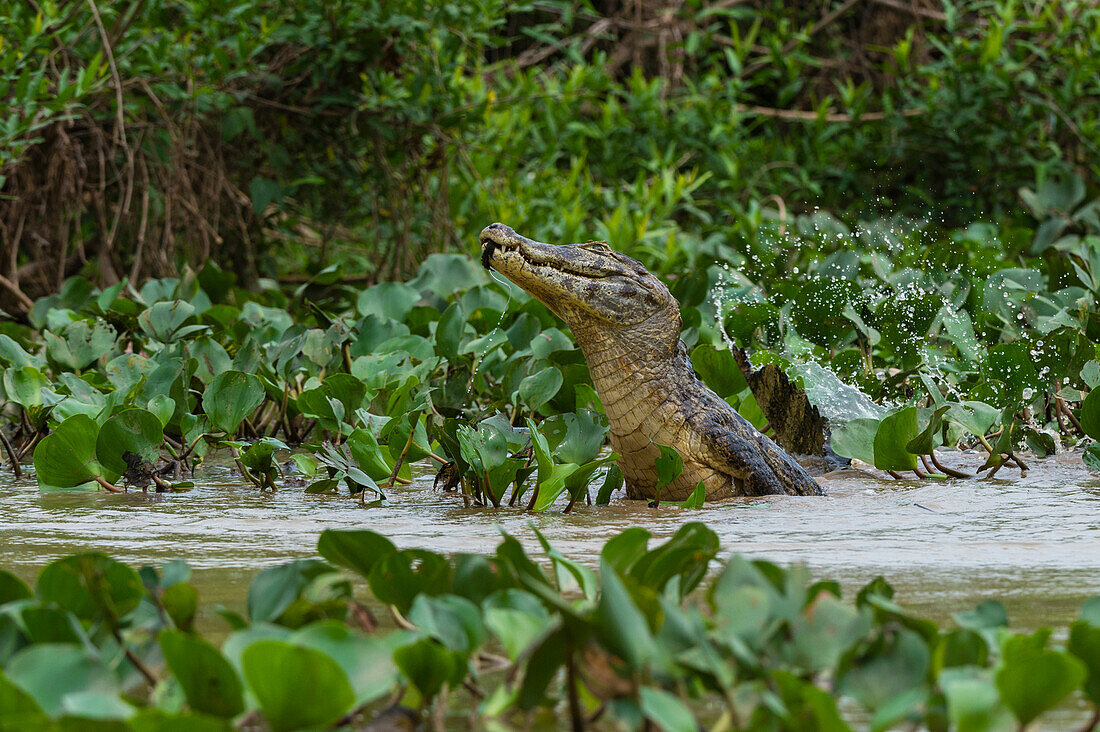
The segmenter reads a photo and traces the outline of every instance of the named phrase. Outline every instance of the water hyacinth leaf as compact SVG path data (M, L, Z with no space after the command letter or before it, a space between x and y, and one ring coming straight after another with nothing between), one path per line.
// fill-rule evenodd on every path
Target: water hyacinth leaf
M527 408L536 411L557 394L563 383L563 377L561 372L557 367L549 366L523 379L520 383L518 391L519 397Z
M1078 413L1078 417L1082 428L1086 434L1094 440L1100 441L1100 389L1094 389L1085 396Z
M623 475L617 464L613 464L608 470L602 483L597 493L596 504L598 506L609 505L613 493L621 488L625 480Z
M38 485L63 489L75 488L101 477L111 481L116 480L119 474L102 466L96 457L96 444L100 428L92 418L78 413L61 423L54 432L42 439L34 451L34 463Z
M668 692L658 688L647 686L643 686L638 693L642 711L646 718L656 724L658 728L667 732L695 732L698 728L694 714L679 698Z
M907 450L905 446L918 436L917 411L916 407L906 407L882 419L876 432L874 443L874 467L885 470L911 470L917 467L917 457Z
M43 402L41 389L50 387L50 381L36 368L32 366L10 367L4 371L3 380L4 391L8 399L26 408L41 406Z
M441 643L450 651L464 653L472 652L484 642L485 632L479 608L467 599L453 595L445 595L438 597L418 595L409 612L409 620L420 630Z
M56 603L82 620L104 622L110 627L116 627L119 621L135 610L147 592L138 573L128 566L100 553L83 553L62 558L47 565L39 575L36 587L38 596L42 601Z
M241 659L244 676L273 731L278 732L326 726L343 716L355 703L356 695L340 665L329 656L319 651L278 640L258 640L244 649Z
M699 482L685 501L681 504L684 509L698 509L703 507L705 500L705 486L703 480Z
M554 464L546 478L537 484L538 495L531 509L537 512L543 511L550 507L566 490L566 480L574 473L579 470L580 466L574 463L565 463L563 464Z
M285 564L266 568L257 573L249 587L247 602L249 616L253 623L275 621L289 607L317 570L323 568L323 564L314 560L299 560Z
M66 712L65 701L70 694L88 693L117 698L119 689L116 675L97 655L78 645L44 643L25 648L9 660L4 670L7 679L32 697L35 703L48 715L55 718Z
M683 470L683 460L679 453L673 448L665 445L657 445L661 454L654 460L658 475L657 492L658 497L662 490L678 478Z
M458 361L459 356L459 349L466 324L465 315L460 304L455 302L445 309L437 321L434 334L436 353L452 362Z
M1015 342L997 345L990 349L985 362L982 367L982 371L986 378L998 380L1005 384L1008 398L1015 402L1025 398L1028 392L1043 389L1045 385L1035 368L1032 357L1023 343Z
M435 639L424 638L416 642L396 649L393 654L393 659L401 673L415 686L425 700L430 700L442 689L443 685L465 675L465 668L459 657L449 651Z
M964 401L951 404L946 416L950 420L960 425L971 434L977 436L984 436L993 427L1000 415L1000 410L983 402L975 401Z
M393 605L406 614L419 594L438 595L451 591L451 565L442 555L421 549L409 549L391 553L378 559L372 568L368 579L371 590L379 601Z
M539 428L546 438L548 446L559 461L584 465L596 458L603 446L605 437L609 428L603 416L596 412L586 409L579 409L574 412L556 415L543 421Z
M347 437L346 444L352 457L358 464L359 468L375 481L387 480L394 467L388 460L371 431L363 428L357 428Z
M173 629L166 629L160 632L158 640L168 667L182 688L189 705L194 710L220 718L232 718L244 710L243 686L235 670L217 649L201 638Z
M834 452L843 457L859 460L869 465L874 465L875 457L874 449L876 436L881 420L867 417L853 420L832 430L830 445Z
M198 593L193 586L184 582L178 582L165 588L160 598L161 604L177 628L186 631L191 631L198 608Z
M204 412L208 415L213 426L228 435L233 435L247 416L257 409L264 399L265 393L262 382L254 375L232 370L228 370L216 376L203 393L202 402Z
M1083 685L1083 690L1086 696L1095 704L1100 705L1100 624L1092 624L1085 620L1079 620L1070 625L1070 634L1066 649L1083 663L1087 670L1087 675Z
M246 467L259 471L263 471L273 467L273 455L275 450L289 450L288 446L282 441L272 437L264 437L252 443L241 454L240 461Z
M362 706L387 694L399 680L398 671L393 661L393 652L404 639L405 633L398 632L382 638L365 637L338 620L324 620L307 625L286 639L290 643L316 650L332 658L343 670L356 695L355 706Z
M13 601L30 598L34 595L27 584L13 574L4 570L0 570L0 606Z
M163 439L162 423L158 417L151 412L143 409L132 408L123 411L109 418L100 428L96 443L96 456L101 465L110 472L122 474L132 467L131 462L135 461L152 465L157 460Z
M905 447L907 451L916 455L927 455L932 453L939 443L937 439L942 427L942 417L950 407L945 405L938 408L928 416L928 422L918 435L908 442Z
M166 394L159 394L148 401L147 405L147 409L155 415L163 427L168 425L172 420L177 408L176 401Z
M996 673L996 685L1006 706L1012 711L1022 727L1026 726L1043 712L1056 706L1085 680L1087 669L1082 661L1069 654L1047 649L1015 654L1006 646L1003 667ZM1008 640L1009 645L1021 637Z
M948 718L953 728L963 732L984 732L988 730L1003 729L1011 723L1011 714L1001 701L998 691L988 674L973 668L947 669L939 676L947 703Z
M0 724L4 725L0 729L10 730L39 729L48 727L48 719L43 711L31 695L14 684L0 671Z
M421 300L421 294L416 288L404 283L392 282L384 282L368 288L360 293L357 302L357 309L361 316L365 316L373 314L389 318L398 322L403 322L415 304Z
M834 667L838 659L871 630L869 614L859 612L854 608L825 592L817 598L797 619L791 628L792 640L790 651L798 666L813 670L820 670Z
M1089 389L1094 389L1100 386L1100 362L1095 359L1091 359L1085 363L1081 370L1080 375L1082 380Z
M59 336L46 330L43 334L46 345L46 353L49 360L59 365L75 371L80 371L113 349L117 335L113 327L102 321L77 320L69 324Z
M145 334L163 343L171 343L197 330L205 330L205 326L191 326L184 329L184 323L195 313L195 306L183 300L155 302L138 316L138 322Z
M690 356L693 368L702 380L721 397L725 398L739 393L749 386L731 351L727 349L720 350L709 344L701 344L692 351Z
M600 577L603 587L597 606L596 615L597 632L605 646L622 658L634 669L641 669L657 654L657 647L646 619L614 568L606 559L601 558Z
M912 691L924 683L931 658L928 648L921 636L905 627L897 632L880 653L853 667L842 678L839 687L841 691L854 697L870 710L877 710L887 704L896 696Z
M396 551L396 547L388 538L368 530L330 530L322 531L318 541L318 553L331 563L350 569L365 577L369 577L375 563Z
M21 345L7 334L0 334L0 362L5 366L19 368L25 366L32 366L40 368L45 366L42 357L31 354Z

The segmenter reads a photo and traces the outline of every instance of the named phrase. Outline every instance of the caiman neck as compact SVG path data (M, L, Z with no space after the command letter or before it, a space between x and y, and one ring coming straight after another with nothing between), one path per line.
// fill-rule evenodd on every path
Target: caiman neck
M679 336L679 310L674 303L672 308L636 325L625 327L617 327L601 323L571 324L574 335L586 358L595 387L605 405L610 401L624 400L629 403L647 400L652 394L667 392L670 385L679 381L693 379L685 347Z

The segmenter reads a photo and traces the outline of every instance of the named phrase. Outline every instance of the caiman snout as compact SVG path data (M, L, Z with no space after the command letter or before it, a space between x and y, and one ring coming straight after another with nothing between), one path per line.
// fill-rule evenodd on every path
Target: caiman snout
M493 252L499 247L506 246L508 242L522 238L510 227L501 223L493 223L483 229L478 237L481 245L481 262L485 269L491 269L491 260Z

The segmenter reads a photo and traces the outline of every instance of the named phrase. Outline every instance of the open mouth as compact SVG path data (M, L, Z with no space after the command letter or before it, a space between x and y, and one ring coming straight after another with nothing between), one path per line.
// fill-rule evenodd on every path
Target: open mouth
M502 247L499 243L488 237L481 237L480 242L482 248L481 255L481 263L485 269L492 269L491 263L491 259L496 249Z
M485 269L493 269L492 258L499 251L516 254L522 260L527 269L547 275L552 273L559 275L565 274L586 279L601 279L618 274L595 267L572 261L567 258L556 257L536 250L532 251L517 243L509 241L501 242L491 237L486 236L479 239L482 247L481 262Z

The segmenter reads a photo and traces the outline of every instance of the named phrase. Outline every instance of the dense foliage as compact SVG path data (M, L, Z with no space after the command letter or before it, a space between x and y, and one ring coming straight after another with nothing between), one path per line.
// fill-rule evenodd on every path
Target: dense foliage
M852 725L878 730L910 725L933 730L987 730L1026 726L1073 695L1095 712L1100 704L1100 596L1086 602L1063 643L1052 647L1050 629L1013 633L1002 605L991 600L955 617L956 627L946 630L897 606L890 585L878 578L846 603L835 582L809 582L806 572L733 556L697 593L719 548L717 536L700 523L689 523L663 544L650 548L648 531L630 528L604 544L598 573L565 557L538 534L546 559L537 564L514 537L505 535L494 555L445 557L424 549L397 549L387 538L369 531L323 531L316 548L325 560L302 560L259 571L247 593L247 617L221 609L232 630L218 648L194 626L199 599L182 560L136 570L99 553L60 558L42 569L34 591L13 575L0 571L0 728L149 730L253 728L262 718L273 731L345 727L376 720L381 728L405 728L420 720L439 730L460 719L479 728L566 719L573 730L592 726L694 732L702 721L711 729L844 730ZM356 599L347 570L370 587L370 600ZM381 607L397 625L375 616Z
M174 274L181 260L196 266L209 255L245 276L319 270L334 263L376 279L409 275L426 254L450 243L468 247L483 224L499 219L538 238L569 241L597 236L629 250L726 247L744 253L773 247L764 219L786 223L819 205L853 225L858 217L922 213L953 226L986 219L1007 227L1036 227L1017 194L1073 171L1095 192L1100 129L1100 10L1088 2L1036 3L978 0L946 5L892 2L773 3L547 2L528 5L497 2L272 3L265 0L130 0L112 3L47 0L6 4L0 11L0 270L4 308L18 313L79 269L102 285Z

